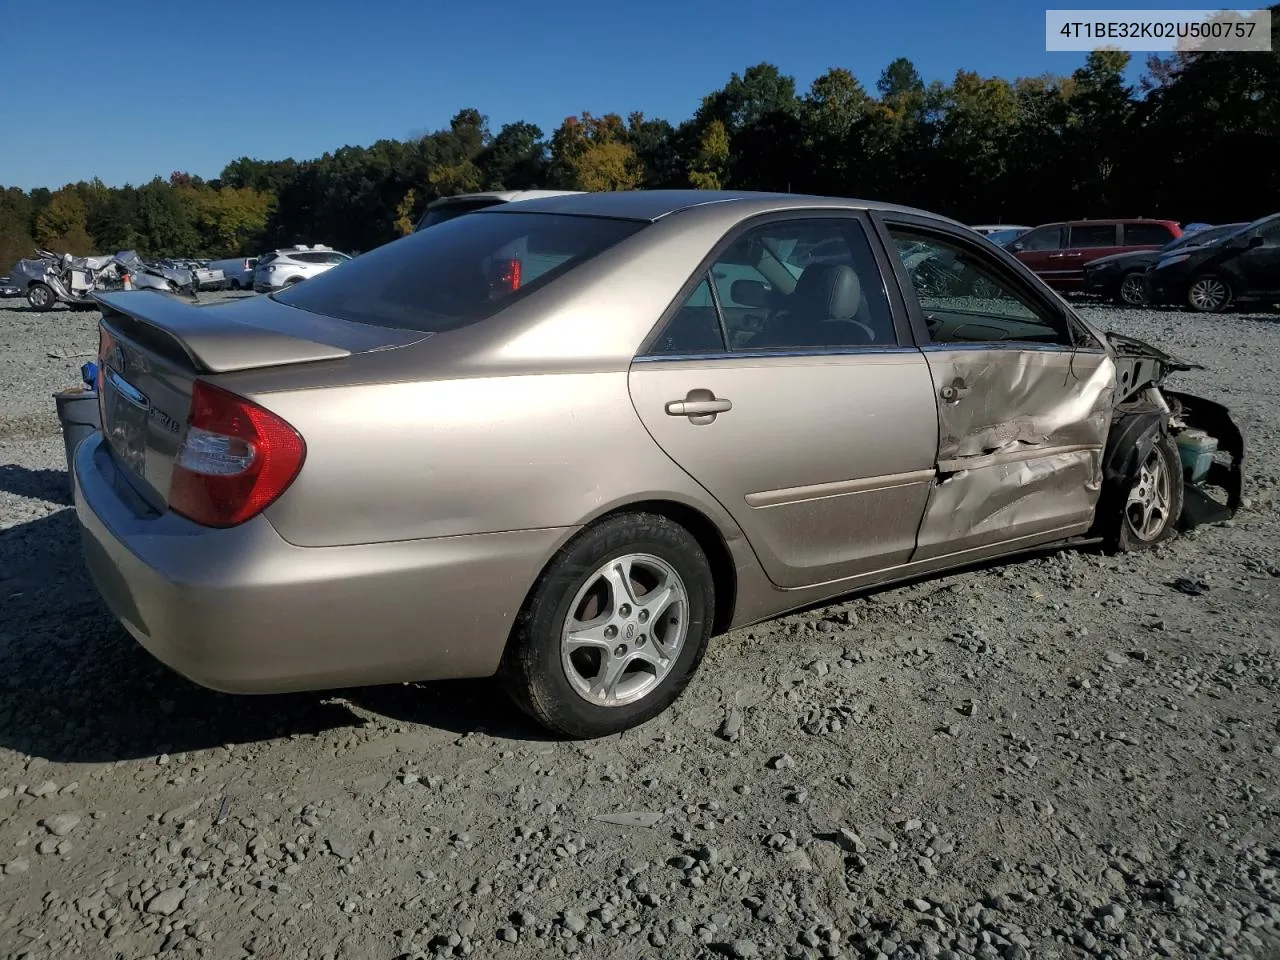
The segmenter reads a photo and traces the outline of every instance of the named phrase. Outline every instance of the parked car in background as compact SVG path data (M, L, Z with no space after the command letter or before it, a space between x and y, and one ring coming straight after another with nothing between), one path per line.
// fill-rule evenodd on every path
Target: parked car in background
M984 234L989 241L999 246L1005 247L1034 228L1019 226L1015 226L997 230Z
M318 245L299 245L274 251L258 259L254 272L253 289L258 292L273 292L314 277L352 259L349 255L326 246Z
M1183 232L1182 236L1155 250L1141 250L1109 255L1090 261L1084 265L1083 291L1087 293L1099 295L1125 305L1138 306L1147 302L1144 276L1147 268L1169 253L1192 246L1200 246L1217 242L1245 225L1241 222Z
M255 257L238 257L214 261L209 264L211 268L221 270L224 276L223 287L231 290L252 289L254 281L254 271L259 259Z
M468 213L507 203L536 199L575 194L582 191L538 190L524 190L522 191L492 191L457 195L439 198L431 202L415 227L415 232Z
M1147 344L1096 330L1022 265L959 223L920 211L841 198L684 190L591 193L498 205L401 238L283 293L194 308L159 296L101 295L99 377L104 428L77 447L73 475L86 564L109 607L143 647L199 684L245 694L498 674L517 704L559 735L587 738L621 732L666 710L699 666L711 635L876 585L1086 537L1119 550L1151 547L1172 535L1188 503L1213 503L1221 520L1235 514L1242 490L1242 438L1224 407L1161 387L1168 371L1188 368ZM941 297L898 253L931 249L955 278ZM1219 452L1184 475L1177 443ZM1208 485L1226 490L1225 505L1207 496Z
M988 225L975 225L970 228L976 232L991 239L992 235L1003 235L1008 233L1014 236L1020 235L1032 229L1030 226L1016 225L986 224Z
M20 296L22 292L21 288L7 276L0 277L0 298L7 298Z
M1173 221L1137 219L1101 219L1060 222L1039 226L1006 245L1011 252L1053 288L1061 292L1070 292L1083 290L1083 266L1085 262L1109 255L1138 250L1156 249L1183 235L1179 224Z
M1209 313L1218 312L1233 304L1256 303L1280 303L1280 213L1259 219L1208 245L1194 246L1165 254L1143 274L1148 299L1154 304L1188 306L1197 311Z

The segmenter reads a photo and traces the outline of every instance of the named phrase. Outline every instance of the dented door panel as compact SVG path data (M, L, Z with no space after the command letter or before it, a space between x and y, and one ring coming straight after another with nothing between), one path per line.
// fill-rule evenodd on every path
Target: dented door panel
M921 560L1066 528L1089 525L1101 486L1101 459L1111 419L1115 376L1114 362L1103 352L1015 344L937 345L923 349L937 390L939 426L938 477L931 492L913 560Z

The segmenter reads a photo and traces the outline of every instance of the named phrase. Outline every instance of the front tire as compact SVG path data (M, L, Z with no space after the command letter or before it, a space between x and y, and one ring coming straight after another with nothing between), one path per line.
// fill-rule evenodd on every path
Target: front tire
M38 282L31 285L27 294L27 300L32 309L41 312L51 311L56 302L56 296L50 286Z
M1188 289L1187 298L1188 305L1197 312L1214 313L1222 311L1231 302L1232 292L1229 284L1220 277L1213 275L1206 275L1196 278Z
M661 714L679 697L703 658L712 630L715 602L714 582L707 558L695 538L682 526L659 514L633 513L611 517L583 531L560 551L540 577L516 623L499 673L504 687L517 705L542 725L564 737L584 739L619 733Z
M1142 461L1126 496L1118 526L1116 545L1121 552L1134 552L1149 549L1173 536L1182 513L1184 498L1181 459L1175 441L1170 436L1161 436L1155 442Z

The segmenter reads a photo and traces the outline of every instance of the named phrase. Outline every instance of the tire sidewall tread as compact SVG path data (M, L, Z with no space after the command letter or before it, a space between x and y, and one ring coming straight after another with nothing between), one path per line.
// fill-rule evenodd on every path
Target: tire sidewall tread
M706 556L694 537L685 528L663 515L631 512L610 517L581 531L558 552L539 578L517 619L498 676L515 704L534 719L560 735L576 739L588 739L617 733L653 718L667 709L680 695L701 662L710 639L715 609L714 581ZM629 553L649 553L671 564L684 583L688 598L688 631L676 662L657 689L635 703L617 707L595 706L582 699L565 677L560 652L561 632L572 601L585 582L606 560Z

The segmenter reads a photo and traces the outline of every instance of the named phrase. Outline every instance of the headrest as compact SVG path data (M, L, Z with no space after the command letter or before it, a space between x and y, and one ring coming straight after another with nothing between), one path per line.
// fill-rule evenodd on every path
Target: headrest
M814 264L804 270L793 294L797 302L798 309L821 314L823 319L846 320L854 318L858 313L861 303L860 281L853 267L843 264Z

